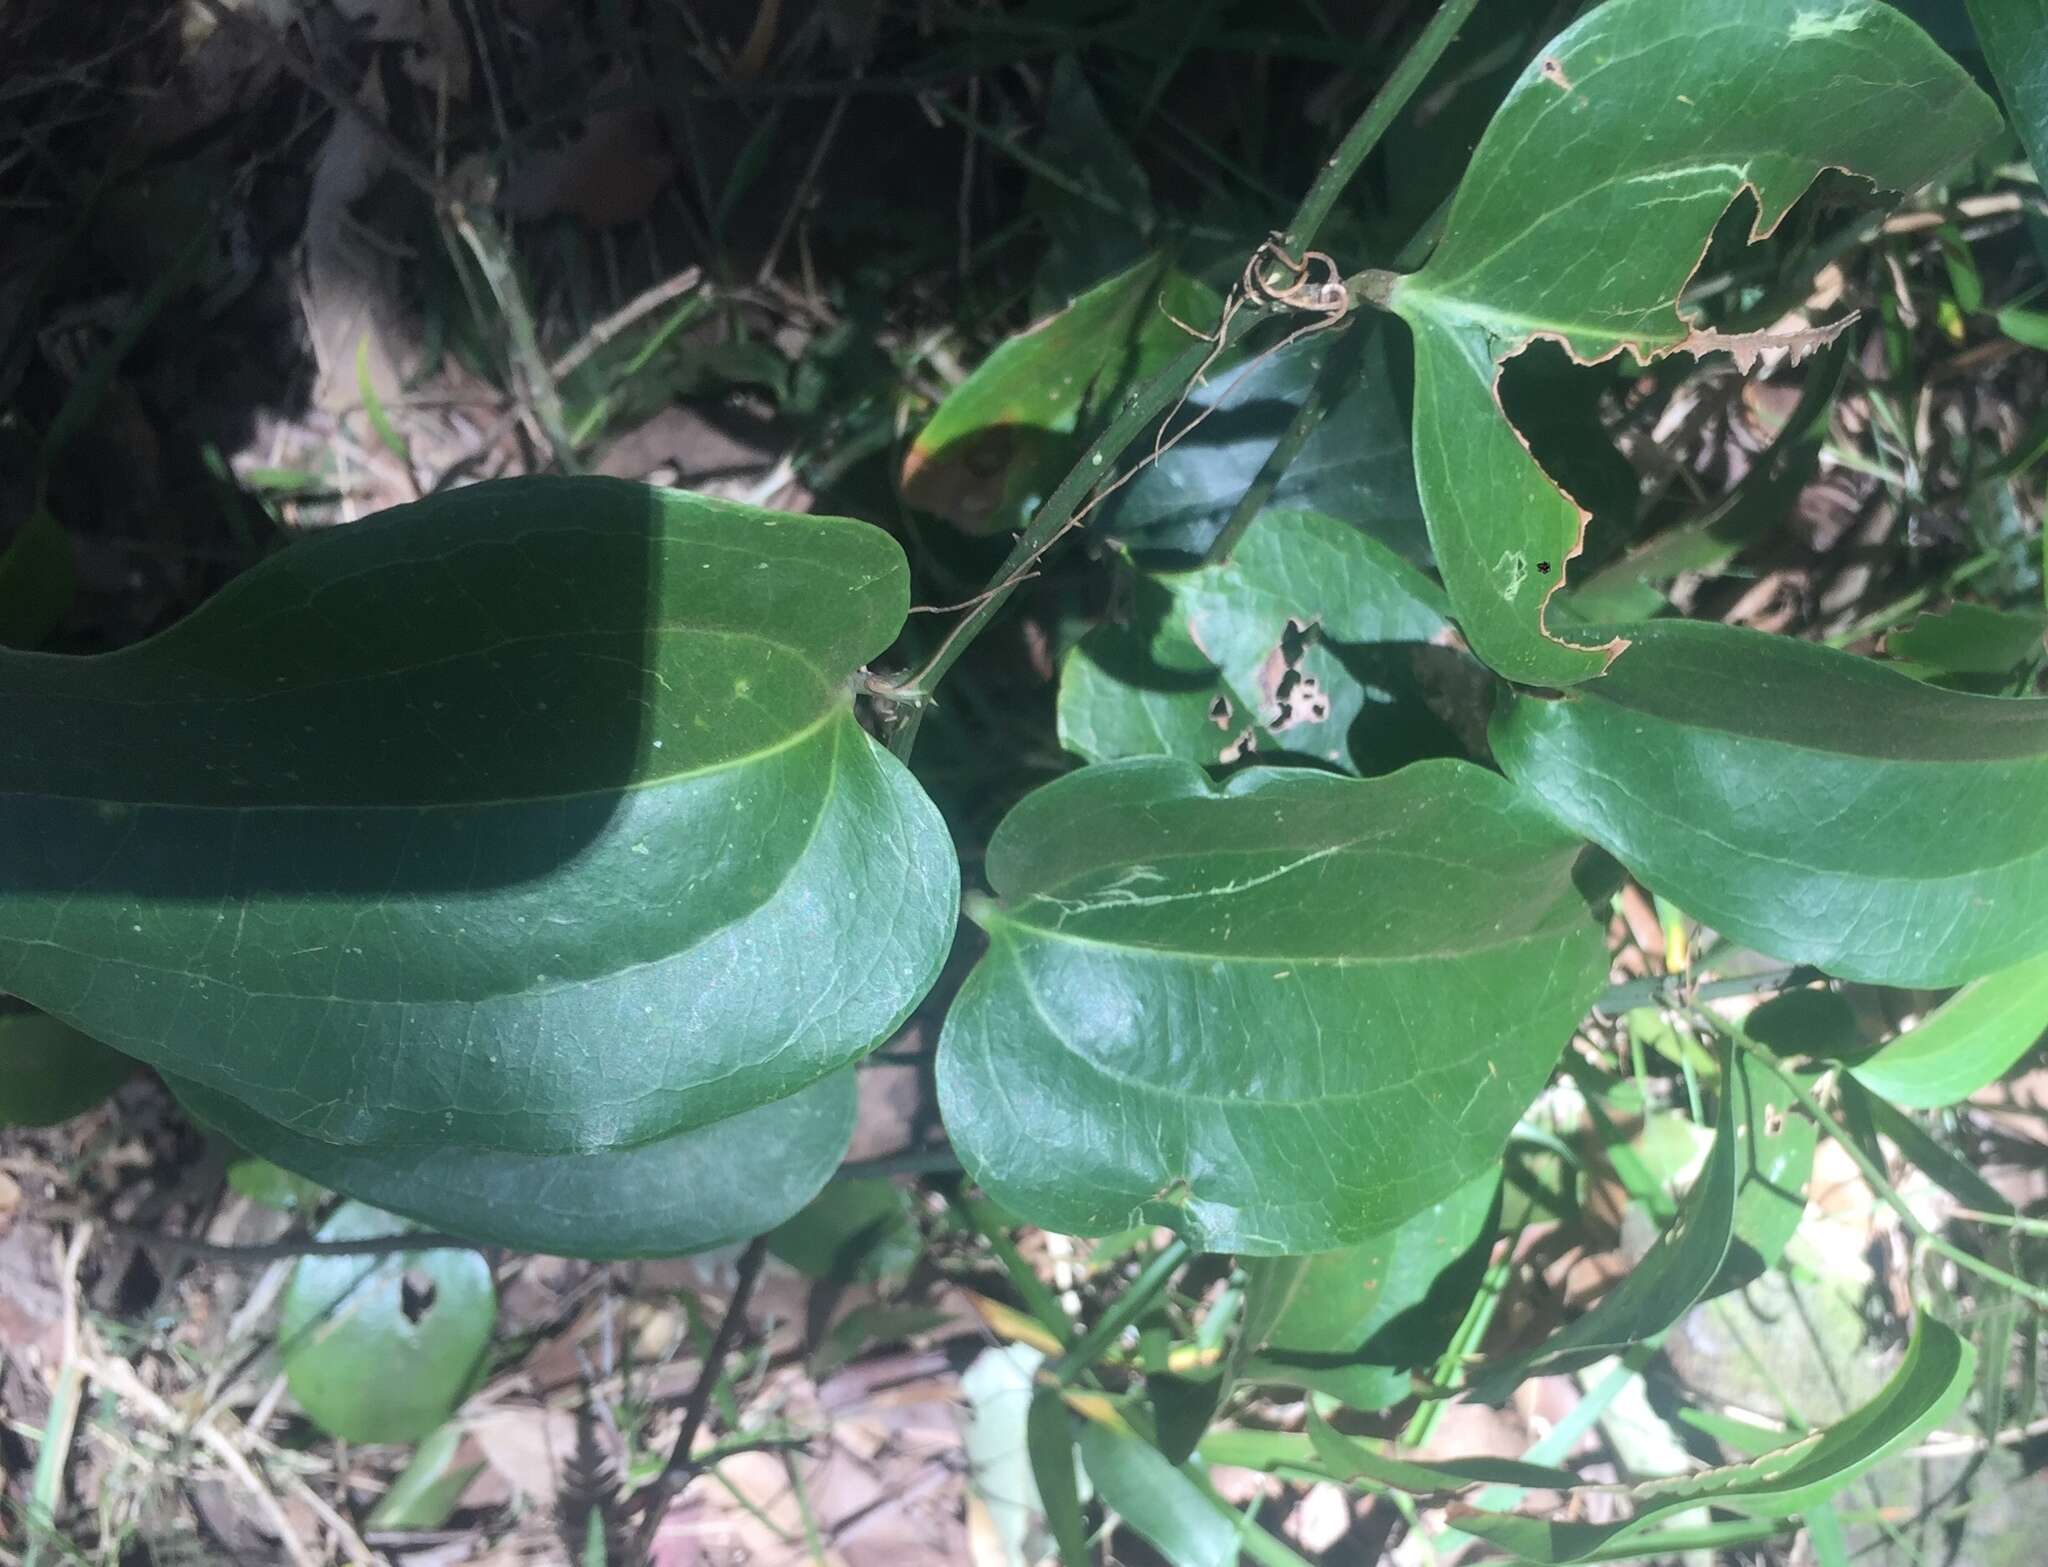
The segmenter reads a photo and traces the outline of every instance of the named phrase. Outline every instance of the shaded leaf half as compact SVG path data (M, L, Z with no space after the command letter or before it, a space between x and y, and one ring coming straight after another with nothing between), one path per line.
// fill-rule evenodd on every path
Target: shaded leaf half
M1648 886L1726 935L1762 952L1872 983L1917 986L1955 985L2048 950L2048 701L1982 697L1935 689L1870 661L1798 641L1709 623L1661 622L1624 628L1632 646L1606 677L1557 701L1514 695L1493 720L1495 754L1511 778L1562 822L1611 851Z
M1423 762L1381 780L1349 780L1303 770L1251 770L1215 786L1191 764L1138 760L1087 768L1029 795L997 829L986 863L996 897L974 910L990 942L946 1020L938 1069L942 1112L969 1172L1025 1221L1092 1235L1146 1223L1171 1224L1200 1247L1259 1255L1334 1249L1387 1230L1451 1193L1499 1158L1507 1133L1545 1079L1604 975L1605 959L1576 878L1582 846L1522 804L1498 776L1458 762Z
M458 491L303 541L246 575L166 634L104 658L0 654L0 837L0 983L161 1068L228 1094L297 1133L332 1142L574 1153L645 1142L787 1096L873 1048L934 980L951 937L958 877L944 824L908 774L857 727L850 675L894 638L907 605L907 568L887 534L847 520L790 516L616 481L524 479Z
M1900 13L1873 0L1721 0L1707 8L1664 0L1608 0L1553 40L1522 73L1483 136L1451 206L1442 242L1424 269L1394 285L1391 302L1415 333L1415 471L1439 567L1465 635L1482 660L1517 682L1562 687L1600 674L1620 645L1560 641L1544 628L1544 607L1579 549L1583 514L1540 468L1500 409L1496 386L1502 362L1538 337L1556 340L1579 361L1721 346L1680 317L1675 305L1719 218L1744 189L1757 197L1756 238L1770 233L1822 168L1845 168L1889 189L1913 189L1957 163L1999 130L1998 112L1966 74Z
M195 1117L243 1146L338 1191L471 1240L554 1255L609 1259L682 1256L746 1239L772 1228L802 1208L828 1181L850 1145L856 1111L855 1072L846 1068L792 1095L711 1124L631 1148L586 1154L542 1155L454 1147L363 1150L319 1141L271 1123L224 1094L171 1078L179 1099Z

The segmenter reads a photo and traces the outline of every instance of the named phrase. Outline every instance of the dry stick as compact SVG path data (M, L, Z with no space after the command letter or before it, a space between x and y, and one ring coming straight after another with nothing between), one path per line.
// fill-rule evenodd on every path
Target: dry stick
M1076 509L1147 424L1179 396L1221 347L1229 320L1219 325L1216 342L1192 344L1127 399L1123 409L1049 495L995 574L984 597L949 634L918 674L894 689L896 700L916 703L889 739L890 750L901 759L909 758L925 707L939 682L1006 601L1028 569L1071 525ZM1446 0L1315 179L1278 243L1290 255L1306 254L1341 193L1445 51L1479 0ZM1362 288L1346 284L1353 300L1377 302L1377 279ZM936 106L956 119L958 113L942 102Z
M667 1507L681 1489L700 1471L701 1465L692 1457L692 1448L706 1418L726 1361L736 1346L745 1323L748 1303L767 1256L767 1237L759 1236L749 1241L738 1262L736 1284L725 1313L690 1394L679 1433L660 1475L643 1490L646 1509L640 1529L636 1558L647 1560Z
M36 1215L45 1221L95 1224L113 1234L147 1247L158 1247L191 1259L236 1266L261 1266L277 1260L311 1256L380 1256L398 1253L450 1249L486 1252L491 1249L469 1240L437 1232L415 1232L402 1235L346 1240L288 1239L272 1243L224 1246L60 1208L44 1208Z
M558 384L579 368L594 354L646 315L679 296L697 290L703 275L701 267L693 265L644 291L619 309L592 326L582 339L549 366L550 374Z

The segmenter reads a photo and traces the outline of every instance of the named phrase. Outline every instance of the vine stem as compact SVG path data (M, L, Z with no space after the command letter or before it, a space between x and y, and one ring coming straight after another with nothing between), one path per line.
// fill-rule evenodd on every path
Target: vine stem
M704 1467L691 1451L704 1423L727 1360L736 1346L746 1320L748 1303L767 1256L767 1237L759 1236L748 1242L737 1263L737 1283L688 1399L681 1428L661 1473L645 1488L646 1508L641 1525L636 1560L647 1560L662 1519L672 1498Z
M1175 1272L1192 1256L1192 1248L1186 1240L1177 1238L1153 1256L1128 1288L1115 1300L1094 1327L1052 1365L1051 1374L1058 1387L1072 1386L1115 1342L1122 1333L1163 1292Z
M912 750L925 707L939 683L1021 583L1031 567L1071 525L1086 496L1107 476L1142 430L1177 400L1212 357L1221 352L1233 321L1250 325L1272 313L1248 299L1219 323L1215 339L1197 339L1128 398L1117 415L1042 504L981 595L919 671L898 685L878 688L874 694L909 708L888 739L890 751L905 761ZM1448 47L1480 0L1445 0L1324 165L1281 235L1282 249L1299 257L1313 242L1341 194ZM1352 296L1370 301L1375 290L1360 280L1390 276L1371 272L1346 281Z
M1874 1194L1900 1216L1905 1228L1930 1249L1986 1281L2010 1291L2039 1310L2048 1310L2048 1292L1953 1245L1921 1220L1885 1174L1858 1145L1854 1137L1778 1059L1775 1053L1752 1037L1741 1024L1708 1009L1698 1008L1691 1013L1695 1020L1721 1034L1780 1080L1823 1131L1850 1156Z
M1281 237L1281 247L1296 258L1309 248L1351 179L1410 101L1480 0L1445 0L1322 168Z

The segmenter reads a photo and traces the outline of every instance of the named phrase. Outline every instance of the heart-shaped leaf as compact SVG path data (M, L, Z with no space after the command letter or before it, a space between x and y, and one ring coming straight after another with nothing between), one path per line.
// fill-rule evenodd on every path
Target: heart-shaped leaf
M1553 40L1523 72L1481 139L1447 216L1443 240L1423 270L1393 285L1390 305L1409 322L1415 341L1414 467L1438 564L1465 637L1484 661L1516 682L1561 687L1599 675L1622 644L1557 639L1544 626L1544 610L1580 545L1584 515L1541 468L1501 411L1496 387L1502 363L1538 337L1557 341L1579 361L1757 345L1697 332L1675 304L1721 216L1745 189L1758 201L1754 237L1769 235L1821 169L1844 168L1888 189L1911 189L1947 170L1999 131L1998 111L1962 70L1897 10L1873 0L1721 0L1707 8L1661 0L1608 0Z
M218 1092L172 1078L177 1097L196 1118L243 1146L338 1191L467 1239L545 1254L605 1259L684 1256L759 1235L797 1213L824 1186L847 1152L856 1116L855 1073L846 1068L792 1095L717 1122L631 1148L586 1154L538 1155L452 1146L363 1149L328 1143L286 1130Z
M958 878L945 825L906 772L858 729L850 676L894 637L907 606L906 563L888 535L853 521L785 515L616 481L526 479L454 492L294 544L151 642L102 658L0 655L0 837L0 984L167 1071L229 1095L299 1134L331 1142L560 1154L642 1144L784 1098L871 1050L933 982L952 936Z
M1189 763L1137 760L1086 768L1027 796L993 835L986 866L996 896L973 910L990 941L944 1026L938 1072L942 1112L969 1172L1020 1219L1072 1233L1100 1234L1142 1223L1171 1224L1200 1247L1262 1255L1330 1250L1394 1228L1490 1166L1605 977L1605 952L1575 878L1583 846L1524 805L1498 776L1459 762L1427 762L1374 781L1301 770L1252 769L1216 786Z
M1711 623L1660 622L1623 627L1632 646L1605 678L1555 701L1517 694L1494 716L1494 752L1511 778L1560 821L1610 850L1648 886L1725 935L1768 954L1876 984L1954 986L2048 950L2048 701L1991 698L1936 689L1872 662L1810 644Z
M336 1437L355 1442L410 1442L433 1432L473 1386L495 1321L496 1299L489 1264L474 1251L444 1248L379 1255L307 1256L296 1264L281 1301L277 1339L290 1391L314 1422ZM337 1241L403 1236L410 1225L358 1202L341 1207L318 1232L320 1240Z
M1214 765L1248 756L1295 755L1356 771L1375 771L1376 738L1398 747L1404 715L1389 689L1364 679L1359 651L1377 643L1427 643L1447 629L1442 591L1418 569L1357 528L1319 513L1268 511L1249 527L1229 562L1138 578L1133 624L1104 626L1075 646L1062 667L1058 719L1062 744L1091 761L1163 755Z

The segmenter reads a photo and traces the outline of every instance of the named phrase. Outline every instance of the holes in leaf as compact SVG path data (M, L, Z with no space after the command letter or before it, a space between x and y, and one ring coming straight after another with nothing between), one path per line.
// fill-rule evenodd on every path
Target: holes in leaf
M400 1279L400 1309L408 1323L417 1326L434 1305L437 1295L437 1288L433 1280L420 1269L407 1269Z
M1332 701L1317 677L1304 673L1300 667L1307 650L1321 640L1316 624L1289 619L1279 643L1261 670L1260 678L1268 714L1265 727L1277 734L1297 724L1324 722L1329 717Z
M1219 694L1210 705L1207 716L1209 721L1221 729L1228 729L1233 710L1228 698Z

